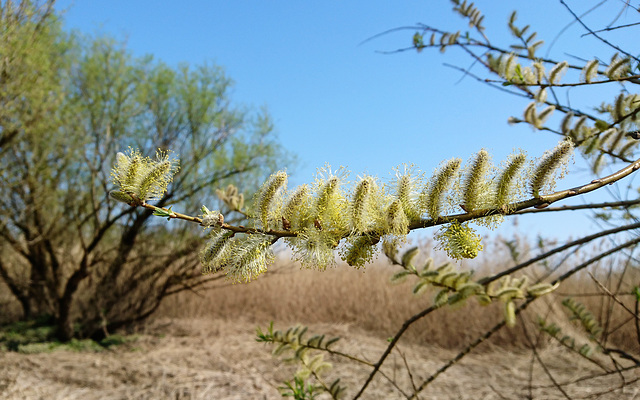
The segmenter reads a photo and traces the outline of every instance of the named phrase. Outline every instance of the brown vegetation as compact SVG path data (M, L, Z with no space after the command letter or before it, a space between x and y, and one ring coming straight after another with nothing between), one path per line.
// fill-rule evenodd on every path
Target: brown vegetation
M198 295L188 292L181 293L165 301L158 311L157 317L221 319L234 320L241 317L263 326L274 320L281 328L299 323L304 325L328 323L346 324L383 339L393 336L405 320L431 305L435 291L417 295L412 294L412 280L392 285L388 280L398 267L391 266L383 257L375 263L359 270L342 265L322 272L301 269L292 263L283 262L264 277L246 285L223 284L217 289L203 292ZM614 306L587 274L582 274L563 284L557 292L539 300L537 305L525 313L526 320L535 321L538 315L547 317L568 330L567 315L559 303L569 295L574 296L603 321L609 316L609 326L617 328L609 340L617 345L637 352L639 349L632 317L621 307ZM433 345L448 349L456 349L465 345L503 319L502 309L498 303L482 308L473 298L463 305L431 313L417 324L406 334L405 339L415 343ZM498 240L487 244L487 251L477 260L469 261L458 267L462 270L473 269L479 277L511 266L505 246ZM517 326L513 329L504 329L490 339L495 345L522 348L529 345ZM619 296L629 308L634 308L631 289L638 280L628 272L618 290ZM608 287L618 287L618 273L613 272L609 278ZM605 263L593 267L598 276L604 276ZM573 259L578 260L581 255L575 254Z
M430 305L434 294L413 295L411 281L390 285L389 278L397 268L381 259L361 271L341 265L323 272L302 269L283 261L264 277L247 285L233 285L218 281L216 289L196 293L185 291L167 298L151 321L139 325L135 331L141 335L136 342L103 353L77 353L66 351L38 354L3 353L0 362L0 393L7 398L156 398L207 399L279 398L277 387L292 376L295 367L282 363L270 355L270 347L255 343L256 326L266 327L273 320L277 330L297 324L310 325L310 332L340 336L339 349L372 361L378 358L388 343L385 339L393 335L406 319ZM530 342L522 332L525 325L530 338L538 344L538 353L556 382L569 383L580 377L603 373L595 365L570 352L537 330L534 321L539 314L557 323L578 341L589 342L584 333L569 322L560 301L570 294L581 300L612 333L607 342L633 354L639 351L634 321L623 308L602 293L587 273L564 284L556 293L539 299L535 307L530 307L514 329L505 328L433 383L424 393L425 398L521 398L533 393L536 398L563 398L538 363L534 363ZM449 310L442 309L430 314L411 328L382 370L400 385L410 385L402 354L418 381L430 375L463 348L503 318L499 304L481 308L473 299L466 304ZM635 370L619 375L607 375L584 384L572 383L562 387L572 396L583 397L591 393L605 393L604 398L620 396L620 392L607 393L620 385L624 375L627 383L624 393L637 389ZM506 247L498 240L488 244L483 258L461 265L462 269L475 269L479 277L496 270L503 270L511 265ZM618 292L617 297L633 310L633 299L627 295L638 278L627 273L619 283L620 270L612 269L608 277L603 273L609 265L594 265L594 274ZM352 393L368 375L370 369L330 357L334 365L331 376L340 376ZM387 381L379 375L364 398L376 399L400 398ZM572 261L581 260L581 254L571 254ZM0 299L7 308L11 309L10 301Z

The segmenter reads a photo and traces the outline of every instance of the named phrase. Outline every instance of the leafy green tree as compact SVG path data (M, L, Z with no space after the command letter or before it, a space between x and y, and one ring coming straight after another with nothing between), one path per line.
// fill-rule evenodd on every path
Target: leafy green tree
M9 37L0 44L22 57L14 60L17 65L3 68L2 74L26 74L23 80L3 79L0 88L8 107L3 107L0 122L2 141L0 180L0 236L2 240L1 278L21 305L24 319L43 314L53 315L61 339L77 336L102 336L114 329L149 316L166 296L219 278L202 276L194 252L199 246L200 230L190 226L157 224L149 210L124 209L107 198L111 185L111 171L118 149L130 146L147 153L170 148L181 155L180 172L168 191L155 196L161 206L199 207L198 201L212 199L215 191L233 181L242 183L241 188L248 190L287 157L276 140L267 112L252 114L232 105L228 92L232 82L220 67L212 65L170 67L149 57L135 58L122 45L110 38L84 38L61 31L59 18L51 11L52 1L42 6L26 1L16 5L7 2L3 9L2 32ZM28 69L35 65L45 70L41 75Z

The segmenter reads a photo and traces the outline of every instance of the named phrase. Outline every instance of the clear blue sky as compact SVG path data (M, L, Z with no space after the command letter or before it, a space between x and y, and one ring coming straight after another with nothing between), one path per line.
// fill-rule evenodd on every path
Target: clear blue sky
M293 185L312 181L316 168L328 163L335 167L347 166L354 176L366 172L385 179L391 176L392 168L402 163L413 163L430 175L440 161L456 156L465 159L483 147L489 150L498 162L516 148L525 149L530 156L537 156L557 143L557 137L522 126L508 126L506 122L510 115L520 116L528 101L501 93L471 79L466 79L459 83L460 73L444 66L444 62L464 67L469 66L471 60L459 51L450 50L443 55L434 50L388 55L379 54L378 50L391 50L411 44L412 31L394 33L360 45L363 40L388 29L420 22L450 30L467 29L463 19L452 13L449 1L292 1L188 1L144 0L76 1L60 0L56 7L64 11L66 27L90 34L108 34L125 41L135 55L151 54L171 65L187 62L195 66L206 62L220 64L235 82L232 97L235 102L255 108L266 106L274 118L279 138L286 148L299 156L302 165L290 170ZM531 23L548 43L571 18L558 1L514 2L513 1L476 1L484 12L488 35L501 45L512 43L506 27L508 15L515 5L520 10L519 21ZM534 235L551 225L557 238L592 231L596 228L586 217L587 213L574 212L534 221L531 217L520 217L520 227ZM578 38L583 31L574 25L560 37L551 54L566 59L566 51L589 59L597 54L594 41ZM570 187L586 180L579 160L572 168L576 173L558 187ZM616 6L606 16L611 19L620 8Z

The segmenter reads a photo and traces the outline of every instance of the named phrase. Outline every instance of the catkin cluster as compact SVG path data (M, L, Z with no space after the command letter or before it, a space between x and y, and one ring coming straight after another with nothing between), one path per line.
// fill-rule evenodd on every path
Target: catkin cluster
M286 190L287 173L281 171L273 174L264 184L255 197L251 210L255 226L263 232L292 232L285 240L292 250L293 258L304 266L322 269L334 264L336 252L350 265L360 267L370 262L377 253L377 243L382 242L396 246L404 239L412 227L427 219L434 221L460 211L496 210L509 211L509 205L530 193L537 197L552 186L556 172L566 163L572 148L570 141L563 141L538 162L527 162L524 152L516 152L498 167L493 165L488 152L481 149L463 168L461 159L453 159L442 163L429 179L412 167L402 166L387 183L373 176L361 176L350 186L344 170L333 171L328 168L322 170L313 184ZM220 266L208 269L213 271L223 267L232 260L248 258L252 273L239 274L240 267L232 267L233 275L248 280L265 269L263 263L271 257L264 257L254 261L251 257L269 249L268 240L264 238L255 242L256 250L248 251L251 241L222 233L212 235L211 249L221 248L217 241L229 241L230 250L226 257L210 251L203 258L204 264ZM443 226L436 236L440 246L454 259L473 258L482 250L481 238L468 223L454 222ZM482 219L494 221L497 216L489 216L474 222L492 225ZM243 255L235 255L235 248L245 248Z
M159 199L165 192L169 183L172 181L173 175L177 172L179 163L177 159L170 157L170 153L158 150L155 159L142 156L139 151L130 149L128 153L119 152L116 157L116 163L111 172L113 183L119 187L119 190L110 192L110 196L116 200L129 204L133 204L150 200Z
M328 167L321 170L314 183L287 190L288 174L282 170L272 174L257 192L247 210L241 210L245 199L233 188L219 191L230 208L247 216L249 227L232 227L224 223L224 216L218 211L210 211L203 205L201 218L197 219L203 227L210 229L209 240L200 255L204 273L223 271L231 280L247 282L264 272L274 259L273 246L282 237L292 250L293 258L306 267L322 269L335 263L336 253L351 266L361 267L370 262L377 253L379 242L388 247L396 247L402 243L411 229L432 225L443 225L436 237L440 246L454 259L473 258L482 250L481 238L473 229L470 222L460 223L450 217L455 214L477 213L472 222L492 226L526 193L539 197L553 188L554 178L567 162L573 148L572 143L566 139L536 162L528 162L523 152L515 153L499 166L494 166L487 150L481 150L463 166L461 159L456 158L443 162L428 179L413 166L401 166L386 183L373 176L361 176L352 184L348 183L345 169L332 170ZM144 201L161 196L177 168L177 161L160 151L154 160L143 157L135 150L127 154L119 153L112 175L120 190L111 193L112 197L131 205L142 205ZM166 212L155 215L168 216Z

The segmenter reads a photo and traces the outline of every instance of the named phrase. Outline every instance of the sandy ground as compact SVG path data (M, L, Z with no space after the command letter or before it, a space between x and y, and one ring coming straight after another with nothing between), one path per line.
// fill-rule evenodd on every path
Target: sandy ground
M255 342L255 323L219 320L170 320L157 320L145 328L135 342L110 351L98 353L82 353L66 351L28 355L13 353L0 353L0 398L7 399L279 399L278 386L291 375L295 368L272 357L269 346ZM568 398L552 385L552 381L538 363L533 369L533 388L529 387L531 352L509 352L485 346L480 352L471 354L438 378L420 395L419 399L516 399L532 397L538 399ZM620 399L640 398L640 372L636 370L623 374L628 385L620 390L622 376L618 374L562 386L569 398ZM310 326L310 332L320 332L343 337L334 348L374 361L383 352L386 342L350 326L325 324ZM558 348L548 348L539 353L556 381L562 383L602 371L589 362L583 361ZM405 356L412 372L412 377L417 386L457 352L419 345L401 345L400 349ZM334 362L335 368L328 373L329 378L340 375L348 390L345 398L352 398L368 374L369 369L350 363ZM407 392L412 387L411 380L401 356L395 354L389 358L384 372ZM364 395L364 399L405 399L385 378L378 377Z

